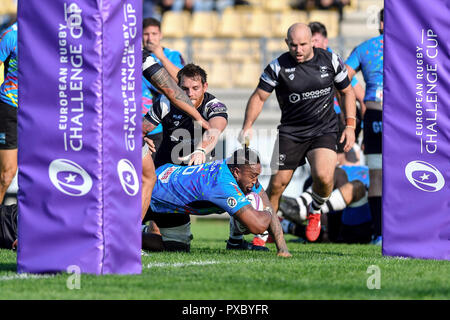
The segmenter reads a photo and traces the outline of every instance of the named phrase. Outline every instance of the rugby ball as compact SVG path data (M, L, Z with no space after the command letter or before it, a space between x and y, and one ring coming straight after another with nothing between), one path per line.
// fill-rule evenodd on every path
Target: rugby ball
M262 211L264 210L264 206L263 202L261 198L257 193L253 192L252 192L247 195L246 196L246 197L250 202L254 209L259 210L257 211Z

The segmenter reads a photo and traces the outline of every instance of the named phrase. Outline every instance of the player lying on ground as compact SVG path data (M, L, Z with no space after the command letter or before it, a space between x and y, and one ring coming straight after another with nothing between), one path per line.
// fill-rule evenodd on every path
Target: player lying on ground
M147 214L146 219L155 221L159 228L160 234L143 234L143 248L147 250L166 250L189 251L191 238L189 214L200 215L227 212L241 224L251 233L258 234L263 233L268 229L275 241L279 256L290 257L277 215L272 213L272 207L265 192L258 182L258 177L261 172L261 164L258 156L254 151L247 149L237 149L230 158L189 167L167 164L158 168L156 172L157 180L152 196L150 208ZM263 211L255 210L246 196L253 191L260 195L265 207Z
M373 230L370 210L367 199L367 190L369 185L368 172L367 167L361 166L344 166L335 170L335 185L338 186L334 189L330 198L322 207L322 241L354 243L368 243L371 239ZM297 198L293 198L284 196L281 198L279 210L284 219L281 223L285 233L289 233L305 239L305 228L304 223L306 219L308 205L312 200L310 187Z

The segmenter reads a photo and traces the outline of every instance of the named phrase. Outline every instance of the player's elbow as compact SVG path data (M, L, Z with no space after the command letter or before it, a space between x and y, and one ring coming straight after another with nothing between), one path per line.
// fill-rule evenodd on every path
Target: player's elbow
M250 232L254 234L260 234L265 232L268 228L270 224L271 219L271 215L268 213L264 211L259 211L258 218L250 225L252 226L248 226Z

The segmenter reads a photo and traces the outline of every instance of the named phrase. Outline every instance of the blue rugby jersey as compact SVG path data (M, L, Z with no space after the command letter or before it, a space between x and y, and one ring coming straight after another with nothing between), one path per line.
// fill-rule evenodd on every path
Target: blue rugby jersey
M180 213L200 215L227 212L231 215L233 215L244 206L251 204L240 188L228 167L225 159L223 159L195 166L180 166L172 164L167 164L160 167L156 170L157 180L153 192L150 206L152 211L162 213ZM259 193L262 188L258 182L254 187L252 191Z
M362 71L366 86L364 101L373 101L382 102L383 88L383 34L368 40L355 47L345 63L356 71Z

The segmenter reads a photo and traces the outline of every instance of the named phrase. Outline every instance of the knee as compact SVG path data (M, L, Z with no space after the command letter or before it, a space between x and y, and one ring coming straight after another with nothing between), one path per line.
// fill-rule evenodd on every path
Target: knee
M16 168L12 167L6 167L0 174L0 184L3 186L9 186L13 180L15 176L16 172Z
M314 177L314 183L317 184L322 187L328 187L333 186L334 182L334 176L325 170L320 170L318 171L317 171Z
M281 194L284 190L287 187L288 183L281 180L274 180L273 182L272 180L268 188L268 194L273 195Z
M351 183L353 187L352 194L352 202L354 202L358 201L364 197L366 193L366 189L363 183L359 180L355 180L351 182Z

